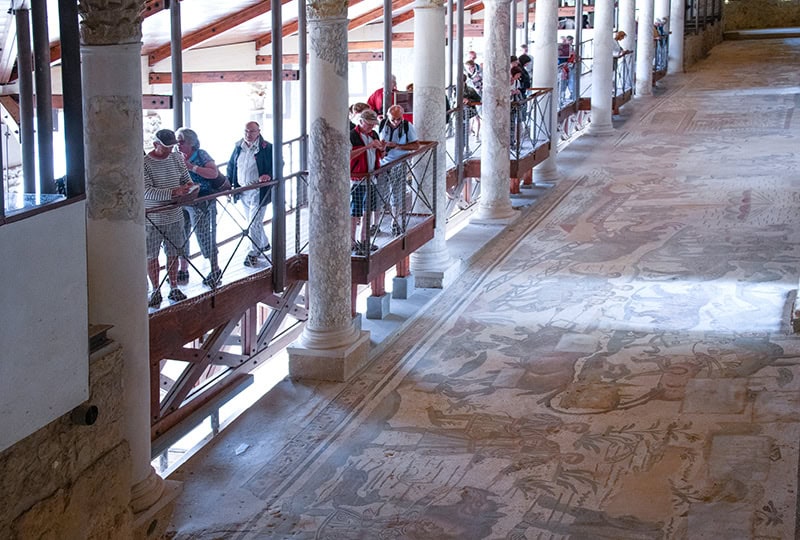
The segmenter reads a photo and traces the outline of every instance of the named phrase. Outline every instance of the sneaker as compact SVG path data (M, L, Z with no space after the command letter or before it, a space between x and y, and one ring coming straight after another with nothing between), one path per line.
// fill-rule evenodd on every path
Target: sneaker
M217 270L209 273L202 281L203 285L210 288L214 288L220 283L222 274L221 270Z
M378 224L373 224L369 229L369 236L371 237L375 236L380 232L380 228Z
M394 222L392 226L392 233L394 237L399 236L403 234L404 232L403 228L399 223L395 222Z
M168 295L168 299L176 302L184 300L187 298L185 294L179 289L175 288L176 289L172 289Z
M252 255L247 255L244 260L243 262L244 266L249 267L254 267L258 266L259 257Z
M377 251L378 247L374 244L366 242L356 242L356 246L355 250L358 255L366 256L372 251Z
M188 270L179 270L177 273L177 284L181 285L185 285L188 284L190 278Z
M159 288L151 293L148 304L148 306L152 308L159 308L162 301L162 297Z

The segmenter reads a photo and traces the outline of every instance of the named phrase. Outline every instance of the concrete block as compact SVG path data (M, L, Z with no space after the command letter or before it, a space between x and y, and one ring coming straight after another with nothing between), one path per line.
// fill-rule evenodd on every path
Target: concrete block
M367 298L367 302L366 319L383 319L389 314L391 297L389 294L384 294L380 296L371 296Z
M414 293L415 287L415 280L414 275L410 275L403 277L394 277L392 283L392 298L397 299L407 299Z

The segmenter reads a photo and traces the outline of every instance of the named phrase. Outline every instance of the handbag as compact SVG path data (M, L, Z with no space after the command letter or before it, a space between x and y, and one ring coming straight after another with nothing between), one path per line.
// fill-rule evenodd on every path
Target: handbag
M231 185L227 176L222 173L218 171L218 177L209 181L211 187L215 192L219 192L226 191L231 189Z

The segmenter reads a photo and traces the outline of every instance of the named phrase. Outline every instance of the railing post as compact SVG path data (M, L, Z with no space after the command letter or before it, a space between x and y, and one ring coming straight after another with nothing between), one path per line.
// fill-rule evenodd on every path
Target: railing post
M80 44L78 26L78 11L76 2L72 0L59 0L59 21L61 48L61 57L62 67L61 71L64 114L64 133L66 153L66 168L67 178L66 182L67 196L71 197L77 195L85 193L85 166L84 147L82 91L80 61Z
M283 179L283 123L282 62L282 38L278 30L276 39L272 39L272 82L273 156L272 160L273 164L272 180L276 182L272 189L272 263L272 284L274 292L282 292L285 287L286 262L285 187ZM282 28L282 16L281 9L271 9L271 28L278 29Z
M47 3L34 1L31 8L35 65L36 116L38 151L39 177L39 188L41 193L55 193L53 161L53 138L51 70L50 63L50 49L47 12Z
M24 6L14 10L17 35L17 47L18 53L17 68L19 84L20 108L20 136L23 171L23 179L24 193L36 193L35 148L33 118L34 118L33 107L33 70L29 10Z
M183 88L182 45L181 16L179 0L165 0L169 4L170 22L170 44L171 64L173 105L173 129L176 130L183 126Z

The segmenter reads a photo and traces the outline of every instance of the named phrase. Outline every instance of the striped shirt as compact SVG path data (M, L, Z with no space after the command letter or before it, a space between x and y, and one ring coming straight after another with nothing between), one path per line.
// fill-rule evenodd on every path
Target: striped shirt
M172 200L172 190L190 181L190 177L183 158L179 153L173 152L163 159L158 159L148 155L144 156L145 209L158 207ZM148 221L155 225L163 225L177 222L182 220L182 208L174 208L164 211L147 213Z

